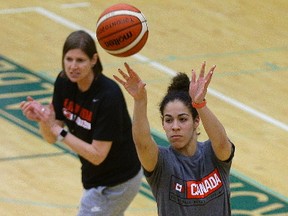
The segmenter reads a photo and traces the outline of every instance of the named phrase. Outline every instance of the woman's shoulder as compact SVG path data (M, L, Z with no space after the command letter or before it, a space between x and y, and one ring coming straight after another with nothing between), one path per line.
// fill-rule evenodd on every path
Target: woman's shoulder
M99 77L99 81L105 85L108 85L112 87L116 87L118 88L119 86L114 80L107 76L103 74L102 73Z
M65 94L71 94L73 93L76 86L76 84L71 82L61 71L56 78L55 82L54 83L54 92L59 93L62 95Z
M115 94L117 95L121 94L122 96L122 92L120 87L115 81L103 74L100 75L102 76L100 76L98 81L98 85L102 86L102 91L106 93L107 94L111 95ZM96 84L97 86L97 83Z
M178 157L178 155L176 151L175 152L171 146L159 146L159 156L165 160L172 160L172 158Z
M68 83L69 80L68 79L65 75L63 71L60 71L57 76L55 82L55 84L61 84Z
M213 151L212 144L210 140L205 140L207 141L199 142L198 140L197 145L198 151L203 154L205 154L209 153L209 154L213 153Z

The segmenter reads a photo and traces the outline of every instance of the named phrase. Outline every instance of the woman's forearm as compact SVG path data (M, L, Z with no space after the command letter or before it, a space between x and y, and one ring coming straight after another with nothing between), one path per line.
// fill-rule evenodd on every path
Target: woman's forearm
M52 144L56 142L57 138L51 131L51 127L46 124L42 122L39 122L39 129L42 136L48 143Z
M147 140L150 140L150 127L147 116L147 100L145 99L141 100L135 100L134 104L133 121L132 127L134 140L139 147L145 145L146 142L147 144Z

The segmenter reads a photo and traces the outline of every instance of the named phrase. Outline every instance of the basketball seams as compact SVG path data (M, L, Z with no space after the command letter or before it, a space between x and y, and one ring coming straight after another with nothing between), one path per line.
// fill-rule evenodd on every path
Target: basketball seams
M128 15L136 17L140 20L141 24L142 22L146 22L145 16L140 12L136 12L127 10L121 10L117 11L114 11L110 12L107 14L106 14L99 19L96 26L96 29L98 29L99 25L108 19L112 17L114 17L120 15Z
M115 55L123 53L128 51L135 46L140 42L142 38L148 30L146 23L147 22L141 22L142 24L142 28L140 33L136 39L131 43L127 46L121 49L110 51L112 50L103 49L107 52L113 55Z
M142 25L141 31L140 31L138 35L142 33L141 32L143 28L143 27L142 23L135 23L137 24L133 24L122 29L111 33L106 35L102 37L99 37L98 40L100 41L105 39L106 38L111 36L116 33L119 33L128 29L132 27L134 27L138 25Z

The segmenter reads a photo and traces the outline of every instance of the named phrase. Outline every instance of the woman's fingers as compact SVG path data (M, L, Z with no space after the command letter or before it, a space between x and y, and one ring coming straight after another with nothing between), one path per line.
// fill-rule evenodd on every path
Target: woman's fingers
M115 75L113 75L114 79L118 81L118 82L124 86L125 84L125 82L117 76Z

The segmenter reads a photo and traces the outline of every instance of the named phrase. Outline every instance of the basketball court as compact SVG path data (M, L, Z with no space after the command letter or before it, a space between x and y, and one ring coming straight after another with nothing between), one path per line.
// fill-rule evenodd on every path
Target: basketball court
M288 92L288 39L288 2L284 0L251 1L247 0L241 1L172 1L136 1L128 0L124 2L134 5L142 11L148 20L149 36L145 47L136 55L124 59L107 54L97 43L105 74L110 77L127 62L135 69L147 84L148 98L148 113L153 136L162 145L168 145L161 125L158 104L164 95L171 78L178 71L189 73L192 68L199 70L201 63L205 60L208 66L217 65L209 90L207 99L208 105L223 123L230 138L235 144L236 152L232 167L231 178L231 198L233 215L288 215L288 168L286 160L288 155L288 114L287 110ZM35 216L42 215L76 215L79 201L82 191L80 176L80 163L76 155L59 142L51 146L41 138L36 125L32 122L26 120L19 109L19 103L29 95L44 103L50 103L54 80L61 69L61 56L64 40L74 30L83 29L95 37L96 21L103 10L119 1L95 1L57 0L43 1L39 0L0 1L1 32L0 75L0 127L1 131L0 154L0 215L10 216L15 215ZM139 193L124 216L157 216L156 204L144 177ZM134 101L124 92L131 115ZM200 128L201 140L206 139L203 128Z

